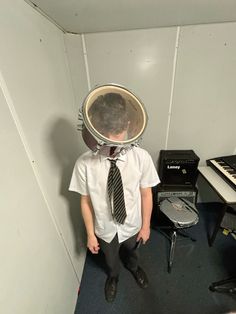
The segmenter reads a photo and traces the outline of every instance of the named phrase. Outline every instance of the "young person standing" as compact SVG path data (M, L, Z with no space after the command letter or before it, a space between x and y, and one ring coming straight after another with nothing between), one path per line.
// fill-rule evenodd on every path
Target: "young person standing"
M118 283L120 267L120 259L119 254L121 249L125 254L125 258L124 262L125 266L131 273L140 287L145 289L148 285L148 278L144 271L139 264L139 252L136 245L141 241L144 245L148 240L150 236L150 223L152 208L152 192L151 188L159 183L159 179L151 157L146 150L135 146L128 150L123 154L119 154L121 148L114 145L109 147L109 155L97 154L89 151L80 156L75 165L73 172L69 190L77 192L81 194L81 209L87 233L87 247L94 254L98 254L100 248L104 253L108 270L108 276L105 285L105 296L107 301L111 302L115 299ZM98 97L94 106L96 113L93 123L108 139L116 141L121 141L126 138L129 125L129 118L127 114L127 105L125 100L120 94L114 93L109 93ZM117 196L111 186L121 179L122 191Z

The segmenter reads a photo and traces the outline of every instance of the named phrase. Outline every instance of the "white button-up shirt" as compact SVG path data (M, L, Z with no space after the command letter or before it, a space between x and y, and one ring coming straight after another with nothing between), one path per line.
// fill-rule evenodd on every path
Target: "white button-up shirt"
M83 195L89 195L90 197L94 212L94 220L95 234L100 238L109 243L114 237L117 232L119 243L124 241L139 232L142 224L141 199L140 188L152 187L158 184L160 181L151 157L146 150L138 147L134 147L118 158L116 165L120 170L122 178L127 217L123 225L118 223L113 219L107 191L107 180L110 167L110 162L107 157L98 154L96 155L89 151L80 156L75 165L70 183L69 190L77 192Z

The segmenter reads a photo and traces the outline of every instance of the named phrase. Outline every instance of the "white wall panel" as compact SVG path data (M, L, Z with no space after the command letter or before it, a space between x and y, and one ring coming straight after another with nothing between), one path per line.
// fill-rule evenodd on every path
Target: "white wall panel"
M82 37L81 35L65 34L65 44L68 62L71 80L73 88L73 91L75 99L75 109L76 107L75 117L78 117L79 110L82 106L84 100L89 91L90 87L89 77L89 73L86 72L86 52L83 51ZM77 134L78 139L77 140L77 158L84 152L88 150L88 148L85 144L83 140L80 131ZM76 120L77 125L80 125L81 121ZM85 240L82 242L85 243Z
M32 169L6 102L0 88L0 117L1 129L0 134L1 152L0 156L1 170L0 189L1 193L0 204L0 259L1 263L0 272L0 312L5 314L52 313L62 314L72 313L76 303L77 279L51 217L36 180Z
M78 110L81 106L89 90L89 80L87 77L85 60L83 51L82 36L80 35L66 34L65 37L66 52L67 52L69 66L71 79L72 81L73 89L75 97L75 104L78 114Z
M92 87L98 84L111 83L117 83L123 85L134 92L143 102L149 115L149 119L148 126L143 138L142 147L147 148L155 160L160 149L164 148L169 106L174 54L175 50L176 28L168 28L164 29L157 29L133 31L93 34L89 34L85 35L85 39L87 51L89 71L91 80Z
M176 149L194 149L201 159L202 165L209 157L236 154L236 143L235 139L236 131L235 123L236 109L236 90L234 86L236 79L236 23L220 24L191 26L180 28L180 37L177 28L167 28L106 33L86 34L85 39L89 72L92 86L111 82L121 84L129 88L141 98L147 109L149 116L149 123L143 139L142 146L150 152L155 162L161 149ZM81 38L73 36L70 40L76 42ZM70 64L76 64L75 57ZM168 129L168 119L170 124Z
M45 205L49 212L48 219L52 220L58 233L58 240L64 251L64 258L67 258L70 268L69 273L67 268L60 270L64 277L62 282L58 282L58 289L67 290L61 297L61 304L68 303L76 297L75 280L80 281L84 264L86 252L84 234L84 230L79 207L79 197L74 193L68 192L68 187L74 163L81 151L78 140L79 136L76 130L77 120L77 108L73 93L72 84L67 62L64 41L64 34L56 27L21 0L6 1L2 0L0 15L0 36L1 40L0 53L0 68L10 95L12 103L23 132L26 144L27 153L33 166L41 190L36 191L39 195L28 194L30 204L25 204L30 209L41 193L44 195ZM27 176L22 175L19 182L23 187L29 185ZM48 278L48 273L41 271L36 276ZM29 236L33 229L30 221L27 227ZM39 221L40 230L44 230L44 224ZM67 280L71 281L72 286L65 284ZM10 196L6 193L6 202ZM42 240L38 232L38 241ZM13 248L17 251L17 242ZM71 271L75 276L71 280ZM55 262L58 256L55 251ZM70 295L69 299L65 301L68 296L67 291ZM2 176L2 180L8 179ZM8 232L4 229L7 237ZM65 276L68 271L68 278ZM47 313L54 313L52 310ZM15 280L19 280L16 275Z
M236 142L236 125L235 121L236 113L236 90L235 86L236 78L236 23L222 24L194 26L181 28L176 76L174 91L174 97L168 148L171 149L184 149L193 148L201 158L201 164L208 158L226 155L235 154Z

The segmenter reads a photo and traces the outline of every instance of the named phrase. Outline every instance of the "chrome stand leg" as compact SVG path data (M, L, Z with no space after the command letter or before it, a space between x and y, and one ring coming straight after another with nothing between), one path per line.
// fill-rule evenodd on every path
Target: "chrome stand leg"
M169 274L171 272L171 268L173 263L174 253L176 242L177 236L177 232L175 231L174 230L171 236L171 243L170 254L168 266L168 270Z
M234 277L232 277L225 280L220 280L222 281L215 282L210 285L209 290L213 292L219 292L235 294L236 292L236 278ZM227 285L227 284L232 284L228 286Z

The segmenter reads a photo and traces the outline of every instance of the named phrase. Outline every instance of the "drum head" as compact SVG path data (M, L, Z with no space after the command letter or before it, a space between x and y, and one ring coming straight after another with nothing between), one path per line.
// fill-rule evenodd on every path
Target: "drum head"
M120 145L127 145L135 142L142 136L147 124L147 115L144 107L140 100L132 93L122 86L111 84L97 87L89 93L84 102L82 108L83 122L85 127L92 136L94 137L95 141L100 141L106 144L115 146Z

